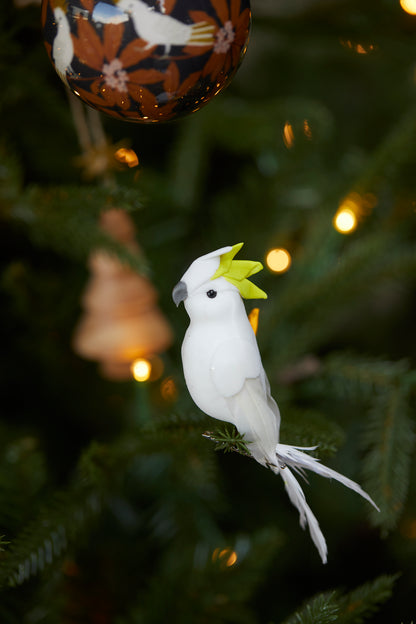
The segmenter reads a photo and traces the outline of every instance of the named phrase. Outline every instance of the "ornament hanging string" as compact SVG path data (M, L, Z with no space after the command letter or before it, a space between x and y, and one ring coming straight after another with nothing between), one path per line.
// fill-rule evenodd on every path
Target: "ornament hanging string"
M83 297L84 313L76 326L73 338L73 349L83 358L98 361L102 376L115 381L132 379L131 364L138 357L151 357L165 350L173 342L171 329L158 307L156 290L146 277L123 265L120 261L103 250L98 249L91 253L89 261L90 275ZM102 123L100 113L86 106L68 90L70 108L82 155L77 158L77 163L82 167L85 176L99 178L100 183L107 188L115 187L114 170L120 167L115 158L117 147L108 141ZM100 228L123 245L134 255L141 256L141 251L137 243L134 222L124 210L116 208L106 208L100 216Z
M75 164L83 170L84 177L88 179L95 178L99 178L102 185L106 187L113 187L115 183L113 172L118 169L120 169L120 165L115 156L118 150L125 149L128 143L125 139L113 145L108 139L105 133L99 112L84 105L80 99L67 90L69 103L72 117L79 144L82 150L82 154L75 159Z

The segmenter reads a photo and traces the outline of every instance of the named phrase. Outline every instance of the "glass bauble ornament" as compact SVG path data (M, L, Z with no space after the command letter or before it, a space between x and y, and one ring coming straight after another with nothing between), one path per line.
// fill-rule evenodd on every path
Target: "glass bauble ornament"
M43 0L42 21L46 48L57 73L66 85L87 104L114 117L135 122L154 122L170 120L195 111L208 102L228 84L240 64L246 50L251 20L249 0L113 0Z

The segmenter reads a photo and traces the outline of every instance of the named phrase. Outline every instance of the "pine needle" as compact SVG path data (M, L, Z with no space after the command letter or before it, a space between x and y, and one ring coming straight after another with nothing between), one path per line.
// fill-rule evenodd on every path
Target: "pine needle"
M346 594L336 591L319 594L308 601L297 611L281 624L328 624L335 621L339 624L361 624L378 610L381 604L391 597L393 586L399 575L383 575L370 582L364 584Z
M203 434L204 437L216 443L215 450L221 450L225 452L236 452L243 455L251 456L243 436L237 431L235 427L230 428L226 427L222 430L217 429L214 432L208 431Z
M374 580L360 586L343 597L339 599L340 609L338 619L338 624L361 624L370 616L377 612L382 604L391 597L394 584L400 575L383 575Z
M409 416L409 408L406 388L394 386L390 386L377 394L367 421L363 437L363 442L366 453L363 464L364 488L371 492L380 508L380 514L372 513L372 519L374 524L381 527L384 535L395 527L402 512L407 495L409 482L409 476L415 440L414 426Z
M338 606L335 592L330 592L317 595L307 602L297 611L281 624L329 624L338 621L339 606Z

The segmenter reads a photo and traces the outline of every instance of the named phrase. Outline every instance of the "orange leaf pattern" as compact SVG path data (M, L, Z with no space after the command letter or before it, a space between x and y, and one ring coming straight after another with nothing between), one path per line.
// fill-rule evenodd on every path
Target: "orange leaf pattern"
M241 61L246 49L251 19L249 0L43 0L42 19L46 50L58 73L74 93L91 106L119 119L140 122L166 121L195 111L207 103L230 82Z

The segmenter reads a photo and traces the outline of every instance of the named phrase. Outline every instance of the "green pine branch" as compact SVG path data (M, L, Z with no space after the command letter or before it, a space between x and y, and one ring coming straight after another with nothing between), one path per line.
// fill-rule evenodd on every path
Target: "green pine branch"
M364 486L372 495L380 508L380 513L371 511L373 523L381 528L385 534L395 527L403 509L407 495L410 477L410 472L415 442L415 435L414 426L409 413L408 388L401 386L392 385L382 390L376 395L365 426L363 436L363 444L365 455L363 462Z
M285 443L300 446L316 446L320 455L329 455L334 454L341 444L344 438L344 434L341 428L335 423L331 422L319 413L309 410L291 409L290 416L282 421L281 436ZM247 442L234 426L230 427L226 426L222 429L217 429L213 431L207 431L202 435L215 443L215 451L220 450L226 453L231 452L236 452L243 455L251 456Z
M119 188L110 191L106 188L92 186L90 187L61 187L45 190L33 187L21 194L12 207L11 216L26 225L28 234L36 244L84 261L93 250L102 249L117 257L121 262L140 273L148 273L148 268L143 258L130 252L126 247L104 232L99 226L99 215L107 208L131 209L139 203L131 190Z
M392 361L380 358L369 358L349 353L335 353L327 358L323 363L321 379L313 382L322 390L325 385L325 392L350 401L361 401L364 422L362 438L362 445L364 456L362 467L365 488L370 492L380 507L380 513L371 511L372 522L386 533L394 528L403 510L407 495L415 441L414 424L411 417L411 400L416 384L415 371L410 369L408 360Z
M310 249L311 257L305 251L291 269L291 279L284 282L281 290L278 294L279 314L266 306L262 318L261 333L270 337L266 351L281 365L305 353L312 352L342 327L345 320L345 309L351 316L363 303L367 303L378 284L384 284L387 279L414 274L416 270L416 252L413 245L386 232L377 232L363 236L341 250L342 241L333 230L328 215L324 215L321 221L321 247L327 245L324 255L325 260L316 273L316 258L312 255L317 252ZM389 254L385 254L386 247L390 250Z
M259 619L250 601L265 578L277 552L282 543L282 537L274 527L222 539L214 543L202 542L195 544L179 542L170 553L166 553L149 572L145 590L138 595L134 604L115 620L117 624L137 624L141 622L148 624L158 624L172 618L173 612L175 621L188 623L201 622L214 622L218 624L258 624ZM163 586L163 601L159 598Z
M317 595L307 602L297 611L281 624L330 624L338 620L339 606L337 603L335 592L330 592Z
M408 158L416 137L416 112L413 105L405 113L400 116L398 120L385 136L377 148L373 152L366 165L353 186L361 192L371 189L373 191L379 186L385 183L388 178L392 180ZM392 160L392 153L397 157Z
M282 422L281 429L281 438L285 443L300 446L316 446L320 455L329 455L334 454L341 444L344 438L344 432L335 422L331 422L321 414L312 410L304 410L291 408L290 413ZM215 451L220 450L226 453L231 452L236 452L243 455L251 456L247 442L234 426L204 432L203 436L215 443Z
M316 410L310 409L301 409L290 405L287 410L282 407L282 417L280 433L282 442L296 446L311 447L316 446L320 457L334 455L344 441L345 434L341 427L335 422Z
M332 622L340 624L361 624L375 613L385 601L391 597L394 585L399 575L384 575L345 594L338 591L320 594L307 601L303 606L281 624L326 624Z
M33 520L29 521L15 538L10 541L10 546L0 558L0 587L21 585L32 577L57 566L68 549L73 547L102 510L105 496L110 490L110 484L114 478L113 467L121 453L117 444L111 449L93 442L88 449L82 454L72 482L66 488L56 492L43 504ZM126 444L122 444L124 462L131 461L132 449L128 454Z
M195 497L201 503L195 511L194 521L201 514L200 525L208 527L210 522L202 517L206 512L204 500L217 495L216 485L218 476L210 453L203 454L203 449L196 448L195 436L179 435L177 427L170 430L147 427L137 431L137 424L132 422L122 435L109 444L93 442L81 455L73 477L67 488L58 491L43 504L33 520L29 521L11 542L0 558L0 587L14 587L47 570L51 571L60 565L63 556L76 548L83 535L87 534L92 524L100 515L114 492L120 496L125 478L140 457L140 462L133 472L137 473L136 478L149 482L152 477L158 479L159 472L153 477L147 471L153 472L156 459L164 455L163 465L170 466L169 454L174 454L175 458L172 468L179 490L188 492L188 505ZM163 513L169 512L169 523L173 524L172 509L168 507ZM4 546L8 543L3 540L0 545ZM166 443L171 450L166 452Z
M304 241L302 250L291 268L291 280L286 280L279 294L279 315L272 315L266 312L263 318L263 332L273 337L268 347L279 363L284 363L303 353L313 350L334 333L343 321L345 305L351 315L351 301L356 306L366 300L373 289L387 279L402 279L415 273L416 267L416 254L414 245L405 240L406 233L386 229L359 235L348 242L333 230L330 216L334 211L333 191L323 202L324 207L314 215L314 223L310 227L308 239ZM369 189L374 192L382 180L387 166L391 175L391 150L395 149L401 163L409 157L409 150L414 141L416 127L413 108L401 118L398 123L369 158L367 165L350 187L362 193ZM276 322L284 331L276 331Z
M393 384L400 385L406 385L414 373L409 370L409 362L405 360L394 361L381 358L372 358L349 352L335 352L324 360L321 372L326 388L331 390L335 395L356 399L361 397L370 399L377 392Z
M67 256L85 261L89 254L96 249L102 249L117 257L121 262L139 273L146 274L149 270L144 258L131 252L101 229L99 223L100 214L107 209L116 208L131 211L139 209L141 205L136 190L121 186L107 187L100 185L63 186L46 188L34 186L23 189L17 160L2 146L0 152L0 201L3 207L2 216L16 221L24 226L28 235L36 245L52 249Z
M214 431L207 431L202 435L215 443L215 450L221 450L226 453L231 452L236 452L243 455L251 456L251 454L244 439L244 436L240 434L234 426L230 428L225 425L224 429L217 429Z
M28 523L17 537L10 541L10 548L6 550L0 559L0 587L14 587L22 584L32 577L42 573L47 569L58 565L69 546L73 546L82 533L101 509L101 501L99 493L90 488L72 488L55 495L50 503L43 508L33 521Z
M369 617L378 611L381 605L389 599L392 595L394 585L400 575L383 575L370 582L364 584L353 590L344 596L339 597L339 624L362 624Z

